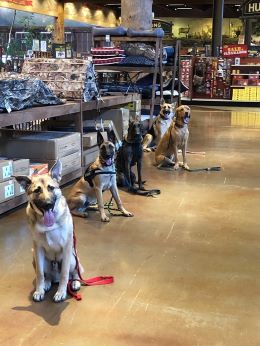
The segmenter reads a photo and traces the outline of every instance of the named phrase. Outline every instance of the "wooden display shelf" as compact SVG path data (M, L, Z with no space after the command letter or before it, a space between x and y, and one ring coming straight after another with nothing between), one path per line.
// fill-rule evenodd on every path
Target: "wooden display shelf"
M129 42L156 42L156 40L162 40L162 38L158 37L140 36L131 37L127 36L110 36L110 41L114 41ZM105 36L106 35L101 35L103 36L94 36L94 40L97 41L106 41Z
M66 102L65 104L59 105L36 107L26 109L18 111L14 111L10 113L0 113L0 128L2 127L19 124L23 123L28 122L44 119L61 116L67 114L72 114L80 112L80 107L79 103L75 102Z
M240 88L255 87L260 87L260 85L242 85L244 86L238 85L232 85L229 87L234 88Z
M125 95L121 93L116 93L114 94L115 95L102 97L102 100L98 102L98 101L83 102L82 105L82 111L88 111L99 108L99 109L112 107L116 105L124 104L129 103L133 101L138 100L140 99L140 95L136 93L137 94L129 94Z

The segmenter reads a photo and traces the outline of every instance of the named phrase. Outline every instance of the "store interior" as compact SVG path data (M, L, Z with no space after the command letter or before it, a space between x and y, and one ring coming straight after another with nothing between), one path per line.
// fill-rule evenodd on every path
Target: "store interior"
M1 309L0 345L98 345L248 346L259 344L258 311L258 297L259 223L256 217L260 198L259 167L260 110L260 4L258 0L159 0L118 0L60 1L0 0L0 261L2 284L0 288ZM74 281L81 282L80 292L73 288ZM62 297L62 282L66 284Z

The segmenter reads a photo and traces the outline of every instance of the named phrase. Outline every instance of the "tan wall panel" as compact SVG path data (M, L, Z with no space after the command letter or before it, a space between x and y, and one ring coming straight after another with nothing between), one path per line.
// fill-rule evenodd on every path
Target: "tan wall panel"
M31 6L24 6L12 3L10 3L6 1L2 1L0 0L0 7L4 7L12 9L16 9L18 10L32 12L46 15L55 16L56 16L57 10L57 1L55 0L33 0L33 5Z

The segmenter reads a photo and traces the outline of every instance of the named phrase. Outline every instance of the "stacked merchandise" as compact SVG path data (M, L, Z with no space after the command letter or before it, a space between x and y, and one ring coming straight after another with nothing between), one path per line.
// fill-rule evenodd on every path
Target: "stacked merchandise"
M44 132L24 134L14 132L10 130L5 130L6 134L0 143L1 149L1 153L7 157L11 157L24 158L26 153L26 158L30 159L31 163L31 174L37 170L38 174L40 169L42 174L47 172L46 162L49 166L50 169L58 158L61 160L63 168L63 175L66 175L75 171L81 168L81 144L80 133L58 132Z
M232 100L235 101L260 101L260 92L259 88L253 86L251 87L247 86L243 88L233 88L232 96Z
M234 60L225 58L196 58L194 66L193 89L193 97L196 98L225 99L230 99L231 72L231 66Z
M185 58L181 60L181 82L188 87L189 87L191 79L192 67L192 59L187 59ZM188 90L184 92L183 91L182 96L189 97L191 96L190 90Z
M25 190L17 183L15 179L11 178L14 176L23 175L29 176L29 159L9 159L5 158L0 158L0 203L7 201L15 197L25 194Z
M38 75L32 76L24 74L10 73L0 73L0 112L7 112L16 111L31 107L42 105L57 105L63 103L58 97L54 95L51 89L47 86L40 80Z
M108 65L121 63L125 56L123 51L125 50L114 47L100 47L98 48L93 48L91 49L91 53L93 57L93 64L100 65Z
M98 91L95 78L95 72L91 61L83 59L30 59L25 61L22 72L27 75L34 76L41 79L58 97L68 99L81 99L83 95L84 102L86 102L99 97Z

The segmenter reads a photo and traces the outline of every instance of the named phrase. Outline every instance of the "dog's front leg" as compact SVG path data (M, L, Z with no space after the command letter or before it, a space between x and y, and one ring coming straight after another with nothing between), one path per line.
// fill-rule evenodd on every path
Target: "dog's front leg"
M98 206L101 216L101 221L104 222L109 222L110 220L108 216L107 216L105 212L103 200L102 189L96 186L95 187L95 191L98 204Z
M65 246L62 251L62 262L61 271L58 289L53 298L54 302L58 303L65 300L67 295L67 286L69 279L70 264L71 260L72 252L72 238ZM70 234L69 237L73 237Z
M131 161L130 159L125 161L125 177L127 186L129 191L133 191L134 189L134 185L132 184L131 175Z
M36 277L36 289L34 293L33 294L33 300L37 302L41 302L44 298L45 292L45 282L44 271L45 253L44 249L42 247L38 247L35 242L34 242L33 246L34 250L35 267Z
M173 148L175 160L174 169L175 170L179 169L179 165L178 154L178 150L177 145L174 145L174 148Z
M188 166L186 157L187 145L187 141L186 141L182 148L183 163L183 167L184 169L189 170L189 166Z
M137 161L137 165L138 181L138 185L140 190L144 190L144 188L142 178L142 159L140 159Z
M120 198L116 184L113 184L110 189L112 195L116 202L118 208L123 214L124 215L128 217L132 217L133 215L132 213L127 211L123 206L122 202Z

